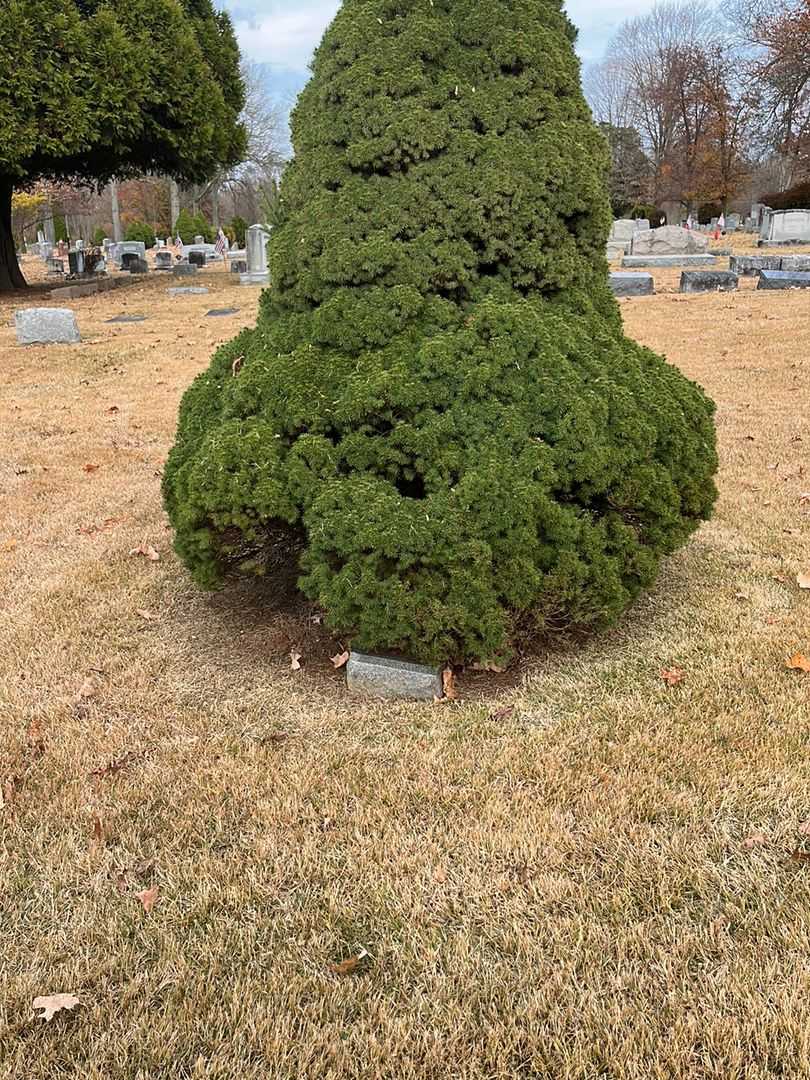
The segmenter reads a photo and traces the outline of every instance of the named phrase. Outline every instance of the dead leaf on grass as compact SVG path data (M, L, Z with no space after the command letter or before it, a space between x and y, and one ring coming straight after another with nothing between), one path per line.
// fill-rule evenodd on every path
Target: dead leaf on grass
M243 366L244 360L244 356L239 356L232 362L232 376L236 377Z
M803 835L810 836L810 820L806 820L798 825L798 832Z
M76 703L79 704L84 700L95 696L98 691L98 688L94 680L91 676L86 676L82 685L76 698Z
M798 846L791 854L790 859L795 862L802 863L810 862L810 852Z
M289 654L291 663L291 670L296 671L301 670L301 663L302 655L293 649Z
M331 661L335 669L339 669L346 665L350 657L350 654L347 650L342 653L331 657Z
M810 661L805 655L800 652L797 652L786 661L786 666L792 670L799 670L810 674Z
M153 546L146 544L141 544L129 551L129 556L142 556L153 562L160 560L160 554Z
M442 675L442 682L444 698L447 700L456 700L458 696L455 683L455 677L452 669L448 667L443 670Z
M751 835L744 840L742 845L745 850L750 850L763 845L766 843L766 837L763 833L759 832Z
M87 473L92 473L98 470L101 467L97 464L88 463L83 466L83 470Z
M148 622L153 621L158 617L147 609L136 609L136 614L144 620Z
M516 710L516 706L512 705L508 705L494 711L489 715L488 720L492 722L497 722L504 721L512 717Z
M107 415L114 415L120 411L119 407L115 405L111 405L106 411Z
M145 913L151 913L153 909L159 894L159 886L155 885L149 888L135 894L137 899L141 901Z
M434 881L439 884L443 884L447 882L447 872L445 868L441 867L437 867L434 871L433 876Z
M684 670L677 667L673 667L671 668L666 668L661 671L661 678L670 686L674 686L682 682L686 678L686 673Z
M42 1008L43 1012L39 1014L39 1018L49 1022L55 1014L63 1010L72 1010L81 1002L75 995L69 994L53 994L55 995L39 996L33 1000L32 1008L35 1013Z
M4 542L0 548L4 552L10 552L16 549L18 543L16 538L10 538Z
M330 970L337 975L348 975L357 972L369 958L370 954L365 949L361 949L359 953L355 956L338 963L330 965Z

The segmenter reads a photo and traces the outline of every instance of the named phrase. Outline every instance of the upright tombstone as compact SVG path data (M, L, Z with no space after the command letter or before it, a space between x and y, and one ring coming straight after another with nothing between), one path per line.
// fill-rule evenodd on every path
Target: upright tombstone
M760 233L760 245L778 245L787 244L810 243L810 209L792 209L788 210L772 210L765 216Z
M269 278L267 258L267 245L270 235L266 228L259 224L249 226L246 235L247 272L239 277L242 285L257 284L265 285L269 283Z
M662 256L704 254L708 247L708 238L689 229L668 225L646 231L638 231L632 237L632 256L644 255Z
M69 264L69 270L71 275L80 275L85 273L85 259L83 250L75 250L69 252L68 256Z
M206 265L206 253L203 251L191 250L188 254L188 262L192 265L199 267L202 267Z
M200 245L206 242L204 237L200 235L195 235L194 240L194 245Z
M155 270L172 270L172 252L162 249L155 254Z

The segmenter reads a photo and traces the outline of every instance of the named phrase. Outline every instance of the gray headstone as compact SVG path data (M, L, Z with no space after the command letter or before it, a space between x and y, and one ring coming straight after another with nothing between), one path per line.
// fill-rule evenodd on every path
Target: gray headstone
M205 314L209 317L216 317L227 316L238 313L238 308L222 308L220 309L211 309Z
M737 289L739 281L737 274L726 270L687 270L682 273L680 281L680 293L714 292L719 291L732 291Z
M730 270L741 276L757 276L763 269L776 270L781 269L782 256L776 255L752 255L736 256L732 255L730 259Z
M147 261L143 258L135 258L130 261L128 267L129 272L133 274L143 274L148 273L149 269Z
M230 269L232 273L236 273L243 274L247 273L247 261L243 259L238 259L230 262Z
M370 696L382 698L409 699L432 701L443 694L442 672L440 668L424 666L410 662L352 652L347 665L347 681L349 689Z
M614 295L618 297L652 295L654 294L654 286L652 274L633 272L612 272L609 277L609 283Z
M170 270L172 267L172 252L165 250L159 250L155 256L155 270Z
M758 289L777 290L796 288L810 288L810 272L763 270L759 275Z
M132 265L145 257L137 252L123 251L120 256L120 265L123 270L129 271Z
M47 270L48 274L64 274L64 259L49 257L46 262Z
M188 254L188 258L189 264L199 267L205 266L206 262L206 255L204 252L192 250Z
M810 272L810 255L804 254L799 255L786 255L779 257L781 264L779 267L782 271L801 272Z
M76 275L85 273L85 259L83 251L79 250L75 250L68 253L69 269L70 273Z
M176 276L189 276L197 273L198 267L185 262L180 262L182 263L175 264L172 269L172 273Z
M15 324L18 343L22 345L38 343L75 343L81 340L73 310L60 308L29 308L15 311Z
M200 235L196 235L194 238L194 244L197 245L202 244L206 242L204 237Z
M639 255L625 256L622 260L622 267L627 268L693 267L698 266L716 266L716 258L712 255L704 255L694 254L692 255Z
M241 284L269 284L269 279L267 257L267 244L270 234L264 226L257 224L249 227L246 234L247 270L240 278Z
M198 287L188 286L186 287L178 287L168 288L167 292L170 296L187 295L203 295L208 293L209 291L207 287Z

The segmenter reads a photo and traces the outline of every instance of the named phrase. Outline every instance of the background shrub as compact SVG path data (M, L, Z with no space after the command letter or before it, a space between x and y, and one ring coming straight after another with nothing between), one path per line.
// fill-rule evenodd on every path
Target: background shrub
M155 242L155 232L152 226L144 222L137 220L133 220L127 223L124 235L125 241L139 241L144 243L147 248L154 246Z

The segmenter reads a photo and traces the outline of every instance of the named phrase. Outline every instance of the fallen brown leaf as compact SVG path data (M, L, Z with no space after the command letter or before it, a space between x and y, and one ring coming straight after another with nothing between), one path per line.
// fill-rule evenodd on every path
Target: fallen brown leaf
M792 852L790 857L792 861L802 863L810 861L810 852L800 847L798 847Z
M16 549L17 545L17 541L16 538L10 538L3 543L0 549L5 552L10 552Z
M350 657L350 653L347 651L344 652L335 656L331 657L331 661L336 669L339 669L346 665Z
M515 713L516 709L515 705L509 705L494 711L489 715L488 720L492 722L497 722L507 720Z
M684 670L677 667L667 669L666 668L661 671L661 678L670 686L675 686L684 680L686 676L686 672Z
M98 688L93 678L89 676L85 678L76 698L76 702L79 703L86 699L93 697L97 692Z
M150 913L153 909L159 893L159 886L155 885L149 888L135 894L142 904L145 913Z
M806 820L798 825L798 832L803 835L810 836L810 820Z
M786 661L786 666L792 670L799 670L810 674L810 661L802 652L798 652Z
M243 366L244 360L244 356L239 356L232 362L232 376L236 377Z
M70 1010L74 1009L76 1005L80 1004L80 1000L75 995L69 994L54 994L56 995L41 996L34 999L32 1006L34 1012L40 1009L44 1010L39 1016L39 1018L49 1022L55 1014L63 1010Z
M146 609L136 609L136 614L146 621L153 621L158 617Z
M744 849L751 850L756 847L764 845L766 842L766 838L764 834L760 833L754 833L745 839L742 845Z
M291 670L296 671L301 670L301 663L302 655L293 649L290 654Z
M152 546L147 544L141 544L129 551L129 556L143 556L152 561L159 561L160 555L156 549Z
M120 411L118 406L112 404L106 411L107 415L114 415Z
M98 470L101 467L97 464L92 464L88 463L83 466L83 470L87 473L92 473Z
M341 976L351 974L357 971L369 957L369 953L365 949L361 949L361 951L355 956L338 963L330 965L330 970L334 973Z

